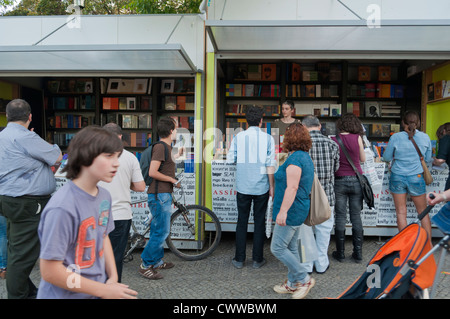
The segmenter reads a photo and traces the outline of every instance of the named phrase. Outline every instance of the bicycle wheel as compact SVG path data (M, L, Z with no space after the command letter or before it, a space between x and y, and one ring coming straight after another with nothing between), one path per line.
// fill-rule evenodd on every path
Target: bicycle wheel
M192 261L202 259L212 254L219 244L221 236L221 227L220 222L216 215L209 209L203 206L197 205L187 205L184 210L179 209L171 215L170 233L166 240L166 244L175 255L183 259Z

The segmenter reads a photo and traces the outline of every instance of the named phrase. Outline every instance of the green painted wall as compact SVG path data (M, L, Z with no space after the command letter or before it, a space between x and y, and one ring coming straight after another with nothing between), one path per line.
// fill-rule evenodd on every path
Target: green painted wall
M426 125L426 132L432 140L437 140L436 131L439 127L441 125L447 122L450 122L450 97L448 99L441 101L429 104L427 104ZM447 65L432 71L432 79L433 83L442 80L446 80L450 81L450 64Z

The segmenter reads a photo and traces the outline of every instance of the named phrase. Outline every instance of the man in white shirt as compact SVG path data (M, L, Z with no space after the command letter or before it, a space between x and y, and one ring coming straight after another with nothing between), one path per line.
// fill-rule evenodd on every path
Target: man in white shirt
M99 186L106 188L110 193L112 198L112 211L115 228L109 235L113 250L118 274L119 282L121 282L123 259L128 239L132 220L131 199L130 189L137 192L144 192L146 187L144 179L141 172L139 162L134 154L124 149L119 159L120 165L116 174L111 183L99 182ZM115 123L108 123L103 128L116 134L122 140L122 129Z
M253 268L261 268L266 262L263 256L263 249L265 237L265 217L269 196L273 197L274 191L274 175L276 165L275 158L275 147L274 138L261 130L263 118L263 111L261 107L251 106L246 110L246 118L249 128L246 130L237 134L233 139L227 157L227 163L236 163L236 182L238 219L236 227L236 251L232 263L238 269L243 268L246 257L246 242L248 221L250 213L251 204L253 203L254 231L253 242Z

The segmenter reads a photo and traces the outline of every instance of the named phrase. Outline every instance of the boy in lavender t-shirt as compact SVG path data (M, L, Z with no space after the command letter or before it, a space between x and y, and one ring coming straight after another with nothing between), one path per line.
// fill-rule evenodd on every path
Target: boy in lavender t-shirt
M122 142L113 134L103 129L96 127L88 127L78 132L69 145L68 154L68 164L63 169L67 174L68 182L54 194L43 211L38 231L41 243L40 266L42 279L39 288L37 298L41 299L72 298L135 298L137 292L118 282L118 277L113 252L108 235L114 228L113 219L111 213L111 197L108 191L96 185L100 181L111 182L119 166L118 159L123 149Z

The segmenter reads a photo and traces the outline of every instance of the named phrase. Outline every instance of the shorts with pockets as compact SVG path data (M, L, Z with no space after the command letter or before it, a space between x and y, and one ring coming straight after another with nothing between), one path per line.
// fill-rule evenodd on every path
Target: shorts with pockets
M396 173L391 173L389 183L389 189L391 193L398 194L403 194L407 193L413 196L418 196L422 195L426 193L426 186L425 181L422 174L408 175L409 176L394 174Z

